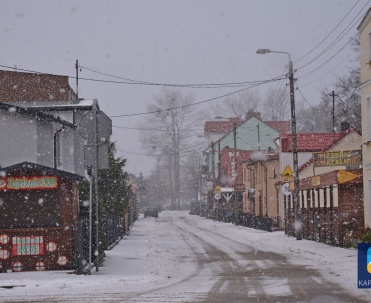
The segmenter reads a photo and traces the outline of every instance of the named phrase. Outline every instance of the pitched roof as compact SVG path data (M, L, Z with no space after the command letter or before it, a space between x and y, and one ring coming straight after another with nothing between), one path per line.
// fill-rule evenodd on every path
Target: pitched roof
M284 132L291 131L291 128L290 121L264 121L264 123L265 123L269 126L275 130L279 132Z
M234 123L236 123L236 127L240 126L240 125L246 121L247 120L244 121L239 118L229 118L229 120L219 121L206 121L204 127L204 132L207 133L225 133L225 134L229 133L233 131ZM286 132L291 130L290 121L262 121L266 124L275 130L279 132Z
M309 152L324 151L329 149L333 144L337 142L348 134L351 131L345 131L347 132L335 133L336 134L330 133L305 133L297 134L297 148L298 152ZM292 152L292 134L284 134L281 138L281 148L282 152Z
M360 23L357 28L358 32L359 31L361 30L361 26L362 28L366 22L366 20L370 14L371 11L371 7L370 7L365 14L362 19Z
M21 172L29 174L33 174L38 173L44 175L55 175L59 177L68 179L73 180L80 181L85 180L83 176L65 171L42 165L29 162L22 162L17 164L2 168L1 171L5 172L6 175L11 175L17 172Z
M49 121L56 122L74 129L76 129L76 126L56 116L49 114L43 112L35 109L30 109L17 106L4 103L0 102L0 111L3 110L9 113L9 114L16 113L25 115L32 116L41 121L44 120Z
M57 101L74 100L77 96L69 84L69 77L65 76L48 74L28 73L25 72L9 71L0 70L0 80L1 84L0 89L0 101L5 102L23 102L46 101Z
M206 121L204 127L204 132L207 133L224 133L226 134L232 132L235 123L236 127L240 126L244 121L239 118L229 118L229 120L213 121Z
M361 136L361 132L359 130L353 129L349 129L351 130L344 131L340 133L337 134L339 135L337 139L327 148L320 151L326 151L328 150L335 145L350 133L353 132L355 132ZM312 163L313 163L313 157L311 157L311 158L300 166L298 170L299 170L299 172L303 170L307 167Z

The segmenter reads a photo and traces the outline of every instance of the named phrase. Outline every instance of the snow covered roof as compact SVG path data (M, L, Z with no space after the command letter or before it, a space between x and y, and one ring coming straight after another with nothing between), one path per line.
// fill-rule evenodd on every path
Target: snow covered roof
M0 110L4 110L11 114L12 113L18 113L20 114L32 116L40 120L45 120L49 121L56 122L74 129L77 127L73 125L73 124L58 117L50 114L47 114L43 112L36 109L32 109L20 107L12 104L8 104L0 102Z
M82 110L90 110L93 108L94 104L96 104L99 111L98 101L95 99L91 100L87 100L81 99L77 101L46 101L24 102L7 102L10 104L15 104L20 107L36 109L45 111L52 110L64 111L69 110L75 109Z
M264 123L265 123L269 126L275 130L279 132L286 132L291 131L291 128L290 121L264 121Z
M329 149L330 147L338 142L351 132L356 132L360 135L360 131L353 129L351 129L346 131L338 133L305 133L297 134L297 148L298 152L309 152L324 151ZM292 152L292 134L284 134L281 138L281 144L282 152Z
M212 121L206 121L204 127L204 132L207 133L226 133L224 134L230 133L233 129L235 123L237 127L243 123L244 121L237 117L238 118L229 118L228 120Z
M258 162L265 162L274 161L279 159L279 155L278 152L274 151L259 151L253 150L255 151L248 151L247 158L246 156L241 158L240 163L250 163L252 164Z
M85 178L83 176L76 174L60 170L50 167L44 166L42 165L29 162L23 162L14 165L2 168L1 171L5 171L6 174L9 175L19 171L32 173L39 172L48 175L54 175L63 178L69 179L72 180L81 181Z

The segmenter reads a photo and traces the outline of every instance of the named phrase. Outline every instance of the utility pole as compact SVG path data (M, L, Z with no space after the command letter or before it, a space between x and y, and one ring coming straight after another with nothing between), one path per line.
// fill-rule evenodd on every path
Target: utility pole
M218 172L217 185L221 186L221 158L220 160L221 155L221 151L220 140L218 140Z
M96 253L95 251L96 259L96 272L100 271L99 270L99 201L98 184L99 184L98 180L99 176L98 169L98 141L97 120L97 105L95 102L93 109L93 116L94 138L94 166L95 184L95 188L96 210L96 222L95 220L96 226Z
M234 173L235 175L233 176L234 180L234 201L236 213L237 213L238 209L237 204L237 195L236 191L237 179L237 139L236 141L237 134L236 127L236 123L234 122L233 130L234 144L234 158L233 156L234 162Z
M213 195L215 187L215 150L214 143L212 140L211 145L211 179L212 185L211 190L208 191L208 197L207 216L209 218L213 217L212 216L214 204L214 195Z
M332 96L332 114L333 130L333 144L335 140L335 96L338 96L333 90L332 93L329 95Z
M293 200L295 208L295 232L297 240L302 240L302 218L300 206L299 193L299 184L300 186L299 177L298 166L297 143L296 122L295 109L294 86L294 78L293 65L290 54L287 52L277 51L273 51L269 49L259 49L255 52L258 54L279 53L288 55L289 59L289 72L290 94L291 116L292 139L293 159L294 177L294 181Z
M211 145L212 152L211 150L212 155L211 164L212 165L211 170L212 176L213 188L215 185L215 150L214 143L212 140Z
M93 177L92 166L88 166L87 168L87 172L89 177L89 219L89 265L88 274L91 275L91 271L92 251L92 193L93 181Z
M260 126L261 125L257 124L257 128L258 142L258 149L260 152Z
M78 70L79 64L78 66L78 61L77 59L75 64L76 74L76 100L77 102L79 98L78 97Z
M291 114L292 134L293 160L294 172L294 186L293 197L295 208L295 231L297 240L302 240L302 219L300 206L299 195L299 187L300 181L299 183L298 163L297 144L296 121L295 108L294 87L294 83L293 64L289 55L289 71L290 93Z

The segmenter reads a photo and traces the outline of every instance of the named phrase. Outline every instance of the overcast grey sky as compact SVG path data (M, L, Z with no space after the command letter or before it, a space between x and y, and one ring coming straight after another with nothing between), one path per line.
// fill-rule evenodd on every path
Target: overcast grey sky
M270 79L282 74L289 58L281 54L256 55L256 49L261 48L289 52L296 71L297 84L305 99L311 104L317 104L320 99L320 90L326 88L333 90L332 84L337 77L345 74L353 53L347 43L357 32L357 26L370 5L370 1L364 0L243 0L218 1L214 0L193 1L189 0L125 1L70 0L53 1L49 0L11 1L2 0L0 12L0 38L2 42L0 50L0 68L8 70L3 66L75 77L75 60L83 67L78 77L92 79L117 80L89 70L135 80L159 83L229 83ZM145 112L147 104L153 101L153 95L158 93L162 87L98 82L80 79L79 84L79 96L88 99L97 98L101 108L108 116L133 114ZM113 139L117 142L118 156L128 158L127 171L135 173L143 172L146 176L153 167L153 161L142 149L138 141L139 131L134 129L142 116L135 115L113 118ZM196 102L223 95L238 89L192 89ZM270 86L262 85L258 88L262 96ZM71 77L71 85L75 88L75 80ZM301 95L296 91L296 99L302 99ZM328 51L322 54L331 45Z

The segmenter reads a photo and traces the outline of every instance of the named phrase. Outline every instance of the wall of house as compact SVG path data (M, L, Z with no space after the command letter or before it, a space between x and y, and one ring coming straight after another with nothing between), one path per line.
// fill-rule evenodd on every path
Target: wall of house
M357 150L361 150L362 148L362 136L357 133L353 132L351 133L350 133L337 144L328 150L329 151L336 151ZM300 178L304 178L313 176L314 174L317 175L326 173L335 170L345 169L347 167L343 166L336 166L320 167L316 167L314 171L313 170L313 163L310 163L307 167L300 171Z
M25 161L36 163L37 161L37 144L35 138L37 138L37 131L39 122L36 121L33 117L11 113L7 111L0 111L0 125L1 129L0 136L0 166L5 167Z
M63 131L60 136L60 161L61 165L57 168L68 172L75 173L74 156L75 151L74 144L74 130L68 128Z
M57 168L65 171L81 175L85 175L84 154L84 147L85 141L80 135L78 129L74 130L69 128L65 128L60 134L60 138L61 156L60 161L61 165ZM73 113L71 109L71 111L52 111L48 114L55 114L60 118L71 123L75 123L76 126L78 126L81 118L88 112L86 111L80 111Z
M274 175L275 171L279 169L279 161L270 161L265 163L258 162L255 167L256 171L255 198L255 204L254 211L255 215L268 217L275 219L278 217L278 200L277 191L274 184L279 180L274 180Z
M278 173L279 167L279 162L278 160L276 161L272 161L267 163L267 169L268 177L267 175L268 190L267 194L268 200L268 217L273 218L277 218L278 220L279 215L279 211L278 190L275 186L275 184L278 180L277 175L275 179L275 174Z
M364 200L364 205L365 227L371 227L371 197L370 193L371 187L371 143L369 143L371 136L371 101L366 101L371 99L371 66L369 63L371 59L370 39L371 27L370 21L371 17L370 12L359 28L360 38L361 43L360 46L360 56L361 86L360 86L362 113L362 131L363 153L363 166Z
M279 138L279 133L275 130L262 121L256 118L257 117L253 117L241 124L236 130L236 148L240 150L262 150L275 149L276 147L274 141L278 136ZM220 146L221 150L226 147L234 148L234 135L232 131L220 139ZM217 163L219 162L218 147L218 143L215 143L214 147L215 149L215 170L217 170Z
M55 128L61 128L60 124L55 124L53 128L53 123L49 122L39 122L37 125L37 135L36 139L37 151L37 162L31 161L30 162L50 167L54 167L54 136ZM17 161L16 163L23 162L21 161Z

